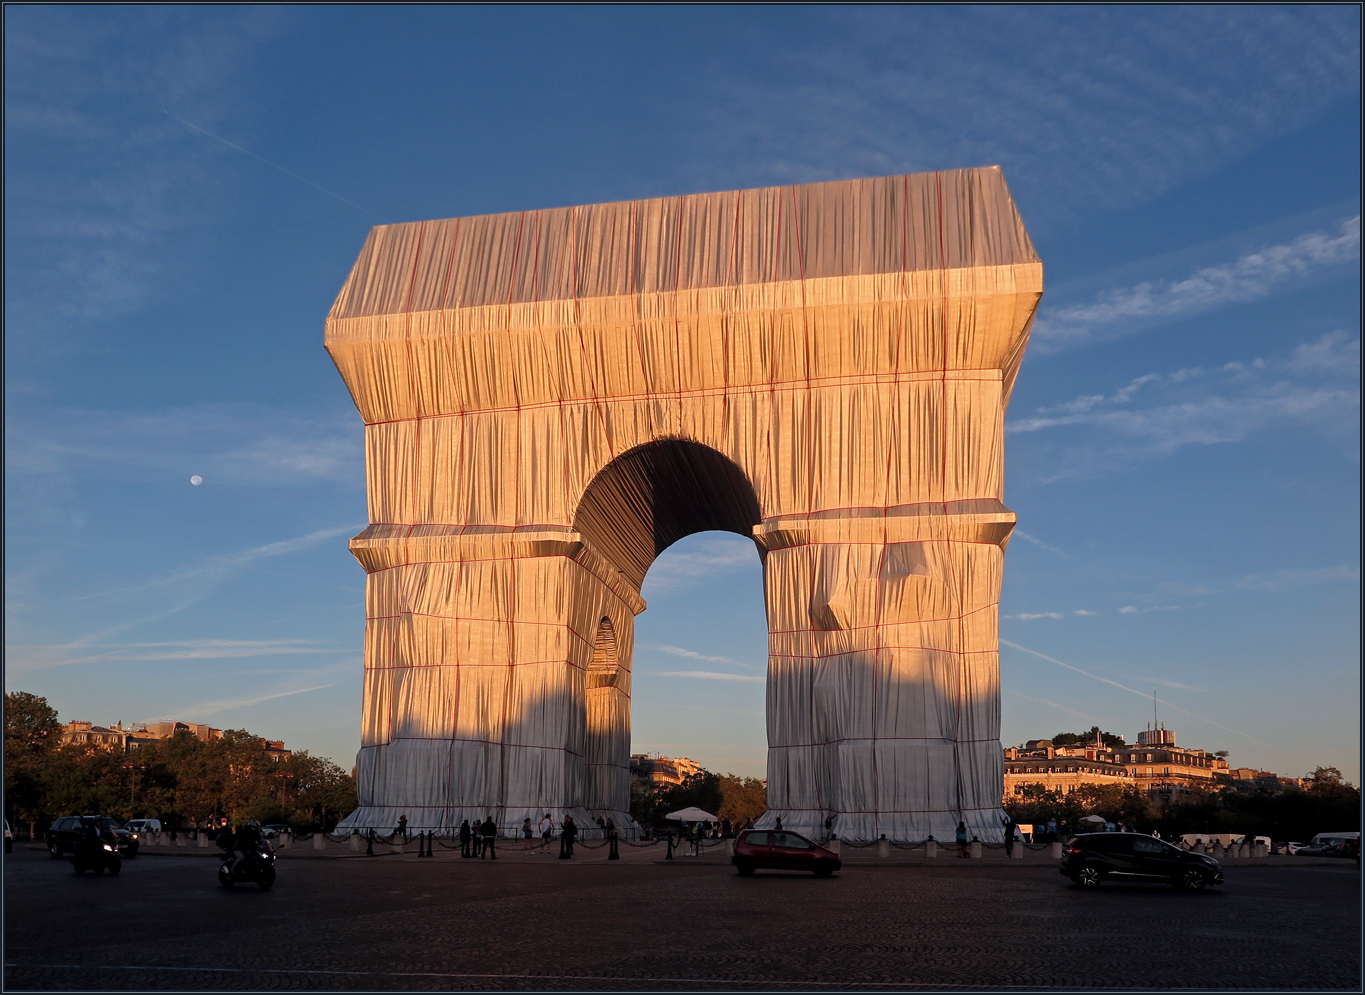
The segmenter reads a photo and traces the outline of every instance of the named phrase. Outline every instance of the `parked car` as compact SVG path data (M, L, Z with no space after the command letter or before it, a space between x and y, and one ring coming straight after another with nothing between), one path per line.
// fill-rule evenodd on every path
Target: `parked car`
M1108 878L1130 881L1163 881L1183 890L1199 890L1209 885L1222 885L1224 878L1219 862L1208 855L1192 853L1147 835L1123 833L1078 835L1065 846L1059 872L1081 888L1094 888Z
M8 853L12 852L13 846L13 837L10 825L6 819L4 822L4 852Z
M264 839L275 839L282 834L293 835L293 830L288 825L282 824L270 824L262 827L261 833Z
M745 830L736 839L732 861L740 875L751 875L758 868L808 870L821 877L829 876L841 868L841 859L838 854L792 831Z
M121 857L130 858L136 857L139 847L139 840L120 823L111 817L93 816L71 816L57 819L47 831L46 842L52 858L59 858L65 853L74 852L75 844L84 837L84 820L96 821L103 830L108 830L115 837L117 852Z
M124 829L133 834L136 839L147 833L162 833L162 823L156 819L134 819L124 823Z

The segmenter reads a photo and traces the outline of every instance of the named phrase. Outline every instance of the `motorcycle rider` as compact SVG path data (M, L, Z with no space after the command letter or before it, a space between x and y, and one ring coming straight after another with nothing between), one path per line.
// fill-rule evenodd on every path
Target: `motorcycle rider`
M258 850L262 842L259 822L254 819L238 829L233 840L233 858L230 870L235 874L250 854Z

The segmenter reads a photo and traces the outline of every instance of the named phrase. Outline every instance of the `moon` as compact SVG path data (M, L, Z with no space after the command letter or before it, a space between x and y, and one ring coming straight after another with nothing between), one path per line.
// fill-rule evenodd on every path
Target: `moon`
M198 486L203 483L203 478L198 475L194 475L190 477L190 483L194 486Z

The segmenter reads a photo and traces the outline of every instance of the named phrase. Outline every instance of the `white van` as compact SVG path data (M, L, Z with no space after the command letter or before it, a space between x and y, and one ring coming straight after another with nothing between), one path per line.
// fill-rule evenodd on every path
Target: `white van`
M124 829L133 834L135 838L139 837L148 833L160 833L162 830L161 822L156 819L133 819L124 824Z

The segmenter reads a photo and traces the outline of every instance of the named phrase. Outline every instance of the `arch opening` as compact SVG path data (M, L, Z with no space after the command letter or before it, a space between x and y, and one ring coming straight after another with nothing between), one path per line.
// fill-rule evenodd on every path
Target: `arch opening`
M741 469L722 454L702 444L681 438L665 438L640 446L616 458L594 477L581 499L574 518L574 529L597 551L608 558L638 590L655 558L671 544L693 533L716 530L732 532L750 539L762 516L754 489Z

